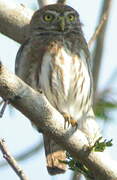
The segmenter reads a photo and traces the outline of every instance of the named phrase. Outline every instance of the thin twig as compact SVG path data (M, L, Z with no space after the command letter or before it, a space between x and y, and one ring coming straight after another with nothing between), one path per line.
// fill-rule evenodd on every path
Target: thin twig
M29 179L25 174L23 170L22 171L21 166L20 168L16 161L13 157L9 151L7 146L4 140L2 138L0 141L0 148L3 154L3 156L6 160L8 163L19 177L21 180L29 180Z
M66 0L58 0L57 3L66 4Z
M38 151L38 154L41 150L43 146L43 142L39 142L35 145L34 143L30 148L27 149L29 150L26 150L22 153L18 155L15 156L15 159L18 161L23 161L30 158L36 154ZM6 162L2 162L4 161L0 162L0 168L4 167L5 166L9 164Z
M6 108L9 103L9 101L7 100L6 100L2 101L2 103L0 105L3 103L3 105L0 111L0 118L2 118Z
M106 11L103 15L101 19L101 20L96 28L95 32L94 33L90 39L88 43L89 49L90 47L94 42L97 38L99 34L102 29L104 24L108 17L108 11Z
M104 28L101 28L99 33L98 34L96 41L95 47L93 55L93 73L94 89L94 98L97 90L98 81L99 77L99 73L101 64L102 57L104 49L105 34L107 26L108 18L110 13L110 9L112 1L113 0L104 0L103 2L103 6L101 11L99 23L100 25L102 22L102 17L105 15L106 17L106 22L105 20L102 27ZM105 14L106 13L106 16ZM94 99L95 101L95 98Z

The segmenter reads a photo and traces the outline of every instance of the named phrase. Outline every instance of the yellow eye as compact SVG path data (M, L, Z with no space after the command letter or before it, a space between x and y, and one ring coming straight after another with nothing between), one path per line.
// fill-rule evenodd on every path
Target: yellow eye
M54 15L52 14L48 14L50 13L46 14L43 16L44 21L48 22L52 22L54 18Z
M72 22L75 21L75 15L73 14L69 14L68 16L68 20Z

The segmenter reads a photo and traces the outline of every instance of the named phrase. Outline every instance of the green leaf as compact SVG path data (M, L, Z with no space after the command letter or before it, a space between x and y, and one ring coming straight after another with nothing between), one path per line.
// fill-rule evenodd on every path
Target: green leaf
M110 147L114 144L112 144L112 139L108 141L106 139L102 141L102 137L100 137L91 148L93 151L98 152L102 152L107 148L105 147Z

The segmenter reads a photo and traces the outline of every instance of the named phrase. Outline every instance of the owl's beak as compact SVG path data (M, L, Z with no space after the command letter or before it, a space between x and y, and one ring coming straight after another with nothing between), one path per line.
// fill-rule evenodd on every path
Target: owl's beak
M65 29L65 20L64 16L60 16L59 19L59 26L61 31L64 31Z

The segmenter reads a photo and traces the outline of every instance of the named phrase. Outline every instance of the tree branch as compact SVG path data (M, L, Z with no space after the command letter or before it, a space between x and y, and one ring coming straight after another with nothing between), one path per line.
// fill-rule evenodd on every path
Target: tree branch
M105 36L106 29L109 15L111 5L112 1L113 0L103 0L103 5L102 10L100 15L99 24L101 24L102 18L104 15L105 13L106 15L107 20L106 21L105 20L103 24L103 28L101 28L101 30L97 37L96 43L93 55L93 71L94 87L94 96L95 96L97 89L99 74L101 62L103 53L104 46Z
M64 120L62 116L50 105L46 99L43 94L40 94L36 92L15 76L7 71L3 66L1 66L0 77L0 92L1 96L5 99L9 99L10 102L33 122L34 122L37 127L46 134L50 135L56 141L65 147L65 149L69 151L71 155L72 155L82 161L94 174L96 178L95 179L111 180L117 179L117 164L115 164L109 160L106 161L105 158L104 153L98 153L92 152L89 154L84 147L88 147L89 144L85 136L82 132L78 130L74 132L73 129L66 130L62 127L64 127ZM24 42L28 35L28 25L33 12L29 13L31 15L27 16L25 13L28 10L22 6L24 10L20 7L17 12L17 8L12 6L11 9L8 6L8 0L7 2L0 0L0 22L1 32L10 37L16 41L20 43ZM23 11L24 15L21 13L19 13ZM14 9L14 13L12 13ZM16 17L15 15L16 12Z
M107 11L105 12L104 13L97 27L96 28L95 32L93 34L88 43L88 47L90 48L90 47L94 42L97 38L100 33L101 29L102 31L103 25L108 18L108 12Z
M39 92L37 92L30 87L26 84L20 79L18 77L11 73L1 64L0 67L0 96L5 99L8 99L12 105L18 109L20 111L28 118L33 122L40 131L54 139L56 142L62 146L74 157L85 164L88 169L92 172L94 176L94 180L116 180L117 178L117 164L111 160L107 158L105 154L100 152L89 152L89 147L90 149L89 143L85 134L83 133L78 129L77 130L73 128L68 129L64 129L64 119L62 115L51 106L45 97L43 93ZM89 123L93 123L91 122L89 121Z
M12 39L20 43L23 43L27 38L29 34L29 23L31 18L33 14L33 12L32 10L27 8L22 5L15 4L6 0L0 0L0 32Z
M29 179L25 174L23 170L22 171L21 166L20 168L16 161L13 157L9 151L7 146L4 140L2 138L0 141L0 148L3 154L3 156L6 160L8 163L16 173L19 177L21 180L29 180Z
M39 143L39 142L35 145L36 144L31 145L33 146L31 147L27 150L24 150L26 151L20 154L15 156L15 159L18 161L23 161L32 157L33 156L42 149L43 145L43 142ZM7 163L3 161L1 161L0 164L0 168L1 168L7 165Z
M22 44L28 38L29 34L29 26L30 20L34 12L30 9L21 4L21 5L10 2L6 0L0 0L0 32L12 39ZM48 0L38 0L39 4L40 8L41 7L48 4ZM60 0L59 4L60 3L64 3L66 1Z

